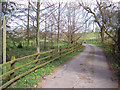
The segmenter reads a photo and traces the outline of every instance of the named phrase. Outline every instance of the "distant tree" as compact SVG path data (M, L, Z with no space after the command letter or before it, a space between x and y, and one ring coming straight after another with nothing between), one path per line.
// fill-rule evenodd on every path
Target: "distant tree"
M75 43L79 40L81 36L78 35L79 36L75 36L78 34L75 33L79 33L79 32L81 28L81 25L83 24L79 24L78 26L79 20L79 13L78 12L80 9L78 4L74 2L70 3L66 3L64 7L66 7L66 9L64 15L62 17L64 16L64 18L62 18L61 22L62 20L61 29L63 34L64 32L65 37L66 35L66 40L68 43L68 45L71 44ZM62 10L61 12L63 12Z
M97 22L98 26L99 25L101 33L101 41L103 44L105 40L104 35L105 29L104 31L105 27L104 29L104 23L101 23L99 20L100 15L101 16L101 20L104 21L102 19L104 19L102 9L101 4L98 4L100 3L96 0L97 2L97 8L99 9L92 10L91 7L87 6L89 5L84 5L83 3L79 2L80 6L82 6L88 13L92 14L95 19L94 21ZM97 11L94 10L99 10L100 13L99 14L95 12Z
M113 35L112 36L109 32L111 28L114 30L116 30L117 29L116 24L116 16L115 18L116 14L116 10L115 12L116 6L112 2L108 0L103 0L105 1L101 0L99 1L97 0L96 1L96 6L93 8L88 5L86 5L82 2L79 2L79 5L83 7L85 11L86 10L88 13L89 15L90 13L93 18L94 16L94 23L95 21L98 25L100 29L101 38L101 42L103 43L105 42L105 38L104 34L106 33L115 43L117 43L116 39Z

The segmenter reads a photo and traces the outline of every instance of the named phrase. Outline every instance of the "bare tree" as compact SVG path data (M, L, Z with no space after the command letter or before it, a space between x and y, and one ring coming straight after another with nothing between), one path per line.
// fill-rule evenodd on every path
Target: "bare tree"
M117 27L111 22L114 21L110 18L112 17L113 18L113 16L115 13L109 11L114 11L115 9L115 7L113 3L107 0L102 1L103 0L100 0L100 1L96 0L96 8L95 6L93 10L89 5L85 5L83 2L79 2L79 5L83 7L90 15L94 17L94 22L96 22L100 28L101 40L102 44L103 43L105 42L105 38L104 34L106 33L115 43L117 43L116 38L115 40L114 36L111 35L107 32L109 31L111 27L115 29Z
M51 20L51 49L53 49L53 24Z
M45 15L45 26L44 39L44 51L46 48L46 44L47 34L46 36L47 32L47 25L46 20L47 20Z
M58 31L57 44L58 49L60 45L58 44L60 44L59 40L60 42L59 38L60 34L59 36L60 32L60 2L59 2L58 15Z
M1 27L2 23L2 1L0 0L0 65L2 62L2 25Z
M101 32L101 42L103 43L105 39L104 38L104 30L105 32L104 28L104 24L102 23L100 23L99 18L96 16L98 16L95 11L92 10L91 7L88 6L83 4L84 3L79 3L81 7L82 6L88 13L91 13L95 19L94 21L97 22L98 26L99 25ZM103 15L100 14L104 14L103 13L101 9L102 8L97 0L97 5L99 6L97 6L99 9L100 13L99 13L102 17L102 22L104 18Z
M39 42L40 41L39 37L40 39L39 32L40 34L39 29L39 17L40 5L40 1L38 0L37 3L37 33L36 42L37 46L36 44L38 53L40 52L40 45Z
M118 44L118 49L120 54L120 9L119 7L118 13L117 17L118 15L118 40L117 38ZM120 2L117 4L120 5Z
M30 14L29 16L30 6L30 1L28 0L28 13L27 20L28 18L27 25L27 48L29 51L29 34L30 36L29 31L29 18Z
M71 44L75 43L80 39L78 38L82 37L77 34L75 33L78 33L80 30L82 23L81 25L79 24L78 26L78 22L81 21L79 19L80 13L77 12L81 9L80 8L79 5L77 3L73 2L71 3L66 3L64 7L66 8L66 9L62 17L61 16L62 20L61 19L62 23L61 26L62 34L63 32L65 36L67 41L68 45ZM62 10L61 12L63 12Z

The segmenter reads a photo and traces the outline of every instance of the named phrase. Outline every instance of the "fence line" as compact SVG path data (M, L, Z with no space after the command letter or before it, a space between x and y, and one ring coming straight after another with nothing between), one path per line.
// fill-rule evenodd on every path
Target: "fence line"
M53 49L49 51L38 53L37 53L27 56L21 58L15 59L15 57L13 57L12 56L11 61L5 63L0 65L1 68L1 66L3 67L9 65L10 65L11 69L10 67L10 70L5 73L2 73L2 75L0 75L0 78L7 78L5 77L10 76L10 80L8 81L0 87L0 88L4 89L5 88L18 79L35 70L55 60L62 57L63 56L64 56L75 51L80 49L82 45L82 43L80 44L72 45L72 46L68 48L69 47L64 48L66 47L60 47L57 49ZM20 69L30 65L34 64L33 65L35 64L34 68L33 66L32 69L29 70L24 73L21 74L15 77L14 73L18 70L20 70ZM15 63L19 61L19 62L28 58L32 58L30 57L35 57L35 60L23 65L16 68L15 67ZM38 56L43 54L48 54L48 55L42 58L38 59ZM38 62L44 60L48 59L49 58L50 60L45 62L41 64L38 64ZM58 51L59 49L59 53Z

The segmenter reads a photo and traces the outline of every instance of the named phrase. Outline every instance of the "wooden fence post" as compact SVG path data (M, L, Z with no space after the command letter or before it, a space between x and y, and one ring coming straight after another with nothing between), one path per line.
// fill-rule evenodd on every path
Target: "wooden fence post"
M15 63L14 61L11 65L11 70L15 69ZM14 72L10 74L10 80L14 78ZM12 56L11 61L15 60L15 58L16 57Z
M68 50L69 46L67 43L67 48Z
M74 46L72 46L72 51L73 49L72 54L74 51Z
M61 59L61 45L59 48L59 53Z
M78 49L82 48L81 47L81 44L78 44Z
M7 63L6 62L6 23L5 16L3 16L3 64ZM4 66L3 69L3 74L6 73L6 66Z
M80 44L76 44L77 45L76 48L77 52L78 51L80 46L78 45Z
M50 58L51 60L53 53L53 49L50 53Z
M75 52L76 47L74 43L73 48L73 52Z
M76 43L75 46L75 51L79 50L76 48L78 47Z
M31 46L34 46L33 43L34 42L31 42Z
M38 59L39 55L36 55L36 59L34 60L38 60ZM38 65L38 61L36 63L36 67ZM38 51L36 51L36 54L38 54Z

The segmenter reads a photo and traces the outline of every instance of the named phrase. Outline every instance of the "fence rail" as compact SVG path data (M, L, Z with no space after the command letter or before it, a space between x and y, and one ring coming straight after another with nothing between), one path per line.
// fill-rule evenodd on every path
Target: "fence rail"
M9 81L8 81L1 86L0 88L3 89L5 88L18 79L35 70L55 60L62 57L63 56L64 56L75 51L80 49L82 45L82 43L80 44L72 45L72 46L68 48L69 47L60 47L57 49L53 49L49 51L38 53L37 53L27 56L21 58L15 59L15 57L13 57L12 56L11 61L5 63L0 65L0 67L2 67L10 65L10 70L5 73L2 73L2 75L0 75L0 78L7 78L5 77L10 76ZM16 76L16 78L14 74L17 70L18 70L30 65L33 65L31 64L36 64L34 65L36 66L31 69L27 71L26 72ZM33 57L36 59L28 63L21 66L15 68L15 64L16 62L20 62L26 59ZM38 56L43 54L48 54L48 55L39 59L38 57L40 57ZM48 59L48 58L51 60L45 61L45 62L41 64L41 63L39 64L38 62Z

